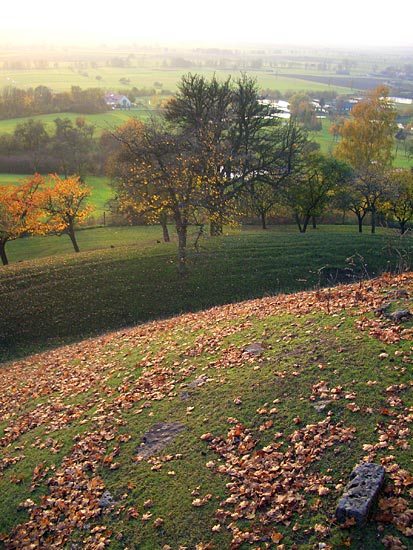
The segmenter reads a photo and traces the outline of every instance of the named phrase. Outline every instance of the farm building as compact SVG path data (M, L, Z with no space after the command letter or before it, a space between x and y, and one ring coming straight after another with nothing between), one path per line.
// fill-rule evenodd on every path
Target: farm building
M122 109L126 110L131 108L131 101L124 95L117 94L111 93L107 93L109 94L105 94L105 98L104 98L107 105L111 107L113 109Z
M272 116L279 118L289 119L291 115L290 112L290 105L287 101L281 100L276 101L272 100L264 99L259 101L260 104L265 105L270 107L274 110Z

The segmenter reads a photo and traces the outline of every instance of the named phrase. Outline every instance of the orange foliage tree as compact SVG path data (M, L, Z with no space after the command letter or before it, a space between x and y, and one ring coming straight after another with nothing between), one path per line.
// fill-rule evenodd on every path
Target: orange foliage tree
M75 231L76 225L82 222L89 216L94 208L86 202L91 193L89 187L81 181L80 176L73 175L66 178L62 178L55 174L50 174L51 184L43 189L40 203L43 210L47 217L47 224L49 231L59 234L68 234L73 245L75 251L79 253L79 247L76 240Z
M21 184L17 186L0 186L0 255L3 265L8 265L8 260L5 248L8 241L16 239L25 234L30 234L41 233L44 227L40 222L40 216L41 212L38 201L39 193L39 188L43 181L42 177L38 173L32 177L28 178Z

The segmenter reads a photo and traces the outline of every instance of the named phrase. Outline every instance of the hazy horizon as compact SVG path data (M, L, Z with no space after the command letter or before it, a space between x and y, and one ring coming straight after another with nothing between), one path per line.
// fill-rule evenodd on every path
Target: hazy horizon
M148 2L141 6L130 0L125 0L120 9L102 9L99 5L73 0L69 9L56 9L56 4L50 0L23 0L17 4L7 4L3 7L0 22L0 45L7 43L26 44L32 43L77 44L107 43L112 44L149 42L158 44L201 45L224 47L251 45L341 48L355 49L360 48L413 48L411 27L413 4L410 0L399 0L392 23L388 8L373 7L371 1L363 4L359 1L350 0L332 8L331 3L324 0L315 0L311 3L304 0L297 0L289 12L287 4L279 4L269 0L263 0L252 9L248 6L244 8L234 1L211 0L194 8L194 3L187 0L177 0L173 3L160 0L151 7Z

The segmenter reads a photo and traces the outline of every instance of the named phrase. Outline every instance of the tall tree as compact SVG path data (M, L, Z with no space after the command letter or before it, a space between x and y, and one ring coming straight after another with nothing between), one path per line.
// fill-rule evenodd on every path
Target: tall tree
M39 120L30 119L26 122L18 123L14 131L14 136L22 150L30 155L31 163L31 168L33 172L37 172L39 169L39 163L44 153L45 146L49 141L49 136L43 122Z
M221 83L215 77L209 81L205 77L190 74L183 77L176 96L168 104L165 111L167 120L190 132L208 148L208 166L214 166L210 175L209 193L204 194L204 205L209 213L211 224L211 234L220 234L225 220L233 211L233 200L257 177L262 178L264 174L268 178L288 172L287 148L292 145L288 140L295 134L276 117L271 116L270 108L259 101L259 91L256 81L244 74L235 81L227 80Z
M271 212L275 211L275 206L279 199L273 188L268 183L260 181L256 178L248 187L242 199L241 199L247 211L253 213L259 217L262 229L267 229L267 218Z
M137 213L158 220L166 211L172 214L178 238L178 271L181 276L187 273L187 232L193 212L202 201L202 196L208 184L207 173L203 151L192 138L192 133L188 136L185 132L178 134L171 133L162 128L137 124L134 129L127 126L127 134L118 138L124 141L117 157L117 163L124 163L116 183L117 192L122 210L130 217Z
M72 173L78 174L81 179L84 179L92 164L93 157L92 157L95 147L95 143L93 137L95 128L93 124L88 124L83 116L78 116L74 124L69 118L59 118L55 119L55 134L52 141L52 152L59 160L59 172L67 176Z
M0 186L0 255L3 265L8 265L8 260L5 248L8 241L16 239L25 234L33 234L41 231L41 225L39 220L40 212L38 198L39 187L44 182L40 175L36 174L17 186Z
M389 89L384 86L379 86L368 94L366 98L353 107L350 118L346 120L339 130L342 138L336 150L338 156L349 162L356 172L357 187L362 194L368 206L371 216L371 232L375 233L376 221L376 216L378 205L385 193L386 181L384 175L392 163L392 154L394 139L394 125L396 114L394 107L389 97Z

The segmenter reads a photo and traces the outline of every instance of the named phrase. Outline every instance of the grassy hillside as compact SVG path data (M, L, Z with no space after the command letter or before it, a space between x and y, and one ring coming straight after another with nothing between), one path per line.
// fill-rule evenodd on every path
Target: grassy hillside
M0 369L1 476L0 481L0 544L6 549L27 550L31 548L177 550L295 549L306 550L330 549L371 550L411 548L412 524L412 490L411 431L413 403L411 375L412 359L412 320L398 322L374 312L386 304L388 313L412 307L413 277L412 273L323 290L264 298L138 326L8 364ZM341 527L334 519L334 509L354 466L363 460L383 465L386 471L384 486L366 524L360 528L349 521Z
M367 233L359 235L355 227L322 226L303 235L294 226L273 227L265 232L256 228L234 230L222 238L202 238L196 251L194 245L197 229L192 227L188 242L190 276L183 281L178 277L176 269L176 238L170 243L160 243L161 232L159 227L102 228L77 232L81 254L73 254L68 236L28 238L9 243L8 252L12 265L0 268L0 341L2 358L6 358L111 330L149 320L245 299L281 292L291 292L376 275L391 268L410 265L412 239L409 233L401 240L396 232L381 230L375 235Z

